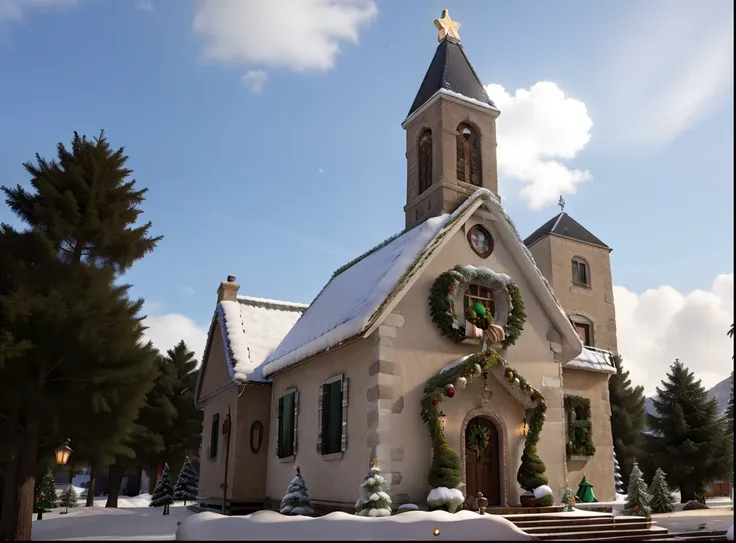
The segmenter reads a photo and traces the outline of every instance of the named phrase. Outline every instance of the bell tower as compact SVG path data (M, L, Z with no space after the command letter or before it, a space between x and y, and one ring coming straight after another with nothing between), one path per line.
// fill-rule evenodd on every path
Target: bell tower
M458 33L460 24L451 20L447 10L443 10L441 17L433 22L439 32L439 44L408 114L402 125L406 132L407 186L407 198L405 208L405 226L410 228L432 217L452 212L476 190L483 187L498 195L496 148L496 119L500 113L490 98L463 50Z

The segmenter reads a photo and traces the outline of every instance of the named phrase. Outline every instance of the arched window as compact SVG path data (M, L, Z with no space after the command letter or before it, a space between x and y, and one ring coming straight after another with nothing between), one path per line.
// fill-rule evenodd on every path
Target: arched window
M590 287L591 284L590 267L586 261L579 257L573 257L572 262L572 283L577 286Z
M462 123L458 126L456 140L456 151L457 157L456 166L457 180L480 187L482 184L480 139L476 130L466 123Z
M431 130L427 129L422 134L419 139L418 150L418 191L420 195L431 186L432 180L432 135Z
M580 315L572 315L570 319L585 347L594 347L594 340L593 333L594 331L592 322L588 319Z

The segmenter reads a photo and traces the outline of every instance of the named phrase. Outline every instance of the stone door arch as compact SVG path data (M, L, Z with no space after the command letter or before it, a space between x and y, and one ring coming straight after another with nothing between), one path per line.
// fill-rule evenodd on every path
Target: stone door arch
M495 412L481 407L468 412L461 427L461 436L462 450L460 455L462 479L465 484L466 495L474 495L479 489L489 500L489 506L508 506L508 491L509 487L508 464L508 436L506 426L503 421ZM468 429L477 424L487 427L493 434L488 447L479 462L474 452L467 450L467 437ZM471 466L469 470L469 462L477 463ZM469 473L473 480L469 480Z

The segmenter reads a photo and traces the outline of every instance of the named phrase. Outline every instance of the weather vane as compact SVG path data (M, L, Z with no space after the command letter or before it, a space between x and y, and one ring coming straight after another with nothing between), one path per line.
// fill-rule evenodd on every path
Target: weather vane
M450 19L449 14L447 9L444 9L440 18L435 20L434 23L435 27L439 30L438 39L440 42L446 38L450 37L460 42L460 39L458 31L461 24Z
M559 200L557 205L560 207L562 213L563 211L564 213L564 208L566 203L562 195L560 195Z

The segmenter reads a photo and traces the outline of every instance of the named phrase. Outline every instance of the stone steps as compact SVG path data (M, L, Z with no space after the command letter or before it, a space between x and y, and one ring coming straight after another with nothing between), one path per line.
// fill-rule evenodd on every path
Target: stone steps
M578 541L595 540L641 540L666 537L669 531L665 528L652 526L650 520L640 517L614 517L609 513L595 513L587 515L578 515L574 513L567 514L516 514L504 515L505 518L527 533L541 540L574 540Z

